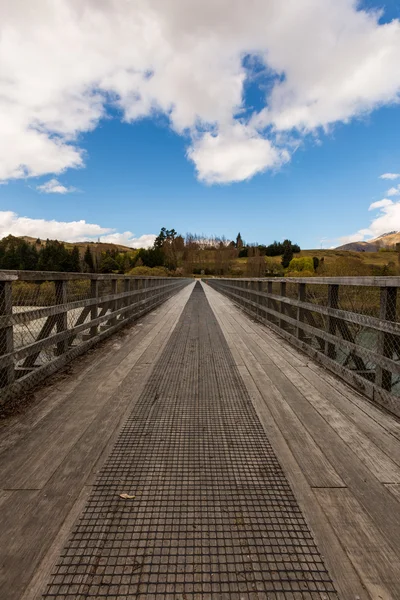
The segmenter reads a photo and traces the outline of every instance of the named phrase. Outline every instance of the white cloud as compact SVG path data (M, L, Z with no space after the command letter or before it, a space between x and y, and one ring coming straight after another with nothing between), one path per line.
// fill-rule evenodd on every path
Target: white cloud
M62 194L71 193L77 190L73 186L67 187L62 184L55 178L53 178L41 185L37 186L37 190L41 192L48 193L57 193Z
M267 168L275 168L284 156L282 148L291 151L290 133L303 134L363 115L382 105L398 102L400 87L400 21L379 25L379 13L358 10L355 0L287 0L283 2L216 0L191 1L185 0L66 0L48 1L0 0L0 62L2 66L0 85L0 180L60 173L69 168L83 167L84 161L79 135L96 127L111 105L120 108L127 122L158 112L166 114L174 131L189 135L191 145L188 154L195 163L200 178L216 181L234 181L247 178ZM243 85L252 75L242 63L245 55L255 55L274 79L266 89L262 109L258 114L250 107L243 113ZM239 117L242 125L251 125L254 133L239 140L235 132ZM245 166L236 163L231 156L237 151L244 158ZM211 141L210 128L217 137ZM204 157L209 148L212 156Z
M400 174L396 173L387 173L380 175L381 180L382 179L389 180L394 180L399 178L400 176Z
M280 166L290 158L286 150L278 151L267 139L263 139L257 132L241 125L237 124L224 132L220 132L216 134L206 133L192 146L188 153L189 158L195 163L199 178L209 183L225 183L235 181L242 181L250 178L258 172L262 172L268 168L274 168Z
M368 228L361 229L356 233L346 236L341 237L340 240L341 244L342 244L354 241L368 241L369 239L373 239L391 231L400 231L400 201L394 202L390 201L382 205L379 214L371 222Z
M389 199L384 198L384 199L377 201L371 204L368 209L369 211L378 209L383 208L392 204L393 204L393 201Z
M339 239L340 245L342 245L355 242L362 241L364 240L364 236L359 232L356 232L356 233L345 236L341 236ZM332 246L333 249L337 246Z
M398 186L390 188L386 193L389 196L393 196L400 195L400 183Z
M101 242L115 243L135 248L142 247L151 247L156 236L152 234L146 234L136 238L133 233L129 231L122 233L117 233L114 229L101 227L100 225L88 223L84 220L67 222L41 219L34 219L27 217L22 217L11 211L0 211L0 238L10 235L19 236L26 236L44 239L57 239L70 242L87 241L95 241L99 238Z
M127 231L123 233L112 233L105 235L100 236L100 241L103 242L116 244L128 246L134 248L147 248L152 247L157 236L153 234L145 234L139 237L138 238L134 237L134 233Z

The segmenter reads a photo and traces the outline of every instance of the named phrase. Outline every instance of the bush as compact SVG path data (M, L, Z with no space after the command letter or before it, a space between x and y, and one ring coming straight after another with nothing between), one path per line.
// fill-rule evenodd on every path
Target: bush
M138 266L130 270L128 274L132 276L143 277L167 277L172 275L165 267L156 267Z
M289 277L313 277L314 275L314 271L304 270L300 270L302 271L290 271L286 274L288 278Z
M313 274L314 270L314 263L313 258L309 257L302 257L300 258L294 258L290 261L288 269L289 273L294 271L299 272L307 271Z

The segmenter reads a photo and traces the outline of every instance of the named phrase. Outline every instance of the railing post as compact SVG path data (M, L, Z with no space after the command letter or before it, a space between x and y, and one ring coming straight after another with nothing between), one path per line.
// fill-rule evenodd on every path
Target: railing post
M111 294L117 294L118 292L118 280L116 279L112 279L111 282ZM114 299L111 303L111 313L113 313L118 307L118 301ZM116 324L117 320L117 318L116 317L112 317L108 323L108 325L112 326Z
M281 282L280 285L280 295L283 297L287 296L286 295L286 282ZM279 304L280 308L280 312L283 316L285 313L285 303L281 301ZM286 323L284 319L279 319L279 326L281 329L285 329L285 327Z
M300 307L297 307L297 311L296 318L298 324L296 328L296 336L299 340L303 340L305 336L304 331L300 325L300 323L304 322L304 309ZM306 283L298 283L298 302L305 302L306 298Z
M59 281L55 281L55 296L57 305L65 305L67 302L67 280L61 280ZM68 324L67 311L63 311L57 315L56 328L58 333L65 332L68 328ZM60 356L68 351L69 343L67 338L57 343L56 355Z
M260 308L258 310L258 315L261 320L265 319L265 313L263 309L265 300L263 296L257 296L257 304L258 304ZM257 288L258 292L262 293L263 291L263 286L264 282L262 280L258 280L257 283Z
M256 303L256 299L258 299L258 297L252 292L255 292L258 288L258 282L254 280L250 282L250 291L249 298L251 302ZM258 310L257 306L250 305L250 307L248 304L247 310L250 310L253 314L256 319L258 318Z
M380 319L386 321L396 322L397 288L393 287L382 287L380 294ZM392 358L393 356L393 338L392 334L382 331L378 331L377 349L377 353L385 357ZM375 375L375 384L388 391L391 391L392 383L392 373L378 365L377 364Z
M11 316L12 314L12 281L0 281L0 315ZM0 329L0 355L12 353L14 348L13 335L13 327L11 325L4 328ZM15 379L15 375L14 362L10 364L0 370L0 387L5 387L13 383Z
M272 318L269 311L272 307L272 301L270 297L268 297L267 300L267 310L268 308L267 316L267 320L271 321L273 319ZM268 294L272 294L273 289L272 285L272 281L268 281L267 284L267 292Z
M91 298L99 298L99 279L91 279L91 285L90 292ZM96 319L98 315L98 303L93 305L92 305L90 313L92 320ZM96 325L90 328L90 336L93 337L97 335L98 331L98 326Z
M124 293L127 293L131 291L131 281L129 278L125 278L124 281ZM130 298L128 297L124 299L123 304L124 307L128 307L130 303ZM122 320L127 318L127 312L124 313L124 314L120 316L121 321Z
M328 284L328 300L327 305L329 308L338 309L339 305L339 284ZM337 325L337 319L329 315L327 317L327 332L335 336ZM334 359L336 358L336 351L335 344L327 341L325 344L325 352L328 357Z
M143 307L144 311L147 307L148 303L148 289L149 281L146 277L142 282L143 296L144 303Z
M143 293L144 284L144 280L142 279L138 279L136 282L136 288L139 293L136 297L136 303L138 303L142 301L145 297Z

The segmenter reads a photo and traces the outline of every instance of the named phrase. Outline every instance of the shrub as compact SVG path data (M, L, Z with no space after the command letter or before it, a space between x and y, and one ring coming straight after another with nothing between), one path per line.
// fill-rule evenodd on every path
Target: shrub
M293 271L300 272L307 271L313 274L314 270L314 263L313 258L309 257L302 257L300 258L294 258L290 261L288 269L289 273L288 274L292 273Z
M164 267L156 267L138 266L130 270L128 274L132 276L143 277L167 277L172 274Z

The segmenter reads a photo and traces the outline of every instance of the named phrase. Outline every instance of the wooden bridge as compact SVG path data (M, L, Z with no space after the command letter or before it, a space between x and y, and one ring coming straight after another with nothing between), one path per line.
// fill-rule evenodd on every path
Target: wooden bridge
M398 278L278 280L227 280L133 279L126 277L8 272L0 275L0 392L5 416L0 423L0 599L5 600L162 599L175 600L256 599L395 600L400 598L400 480L399 359ZM32 387L50 375L40 387Z

